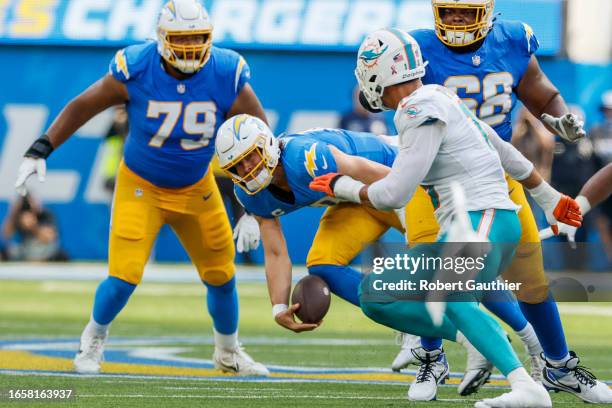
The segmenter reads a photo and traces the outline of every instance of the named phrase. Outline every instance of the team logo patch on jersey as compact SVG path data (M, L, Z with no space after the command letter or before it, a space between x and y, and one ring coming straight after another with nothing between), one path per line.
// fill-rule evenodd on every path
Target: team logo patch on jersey
M306 169L308 173L312 178L316 177L315 171L319 169L318 168L316 164L316 151L317 143L314 143L308 151L305 151L305 160L304 164Z
M125 50L121 50L116 53L115 57L115 61L116 67L117 72L123 73L123 74L126 79L130 79L130 75L128 70L127 61L125 55Z
M404 112L408 115L409 118L413 118L417 117L421 110L418 106L414 105L411 105L404 108Z

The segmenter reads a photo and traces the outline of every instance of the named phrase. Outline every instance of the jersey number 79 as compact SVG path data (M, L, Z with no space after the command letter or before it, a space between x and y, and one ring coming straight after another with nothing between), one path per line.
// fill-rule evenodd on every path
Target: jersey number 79
M186 150L192 150L208 146L214 134L216 121L216 105L212 102L191 102L183 109L183 102L165 102L149 101L147 112L147 118L158 118L162 115L166 115L159 129L149 142L149 146L161 148L165 141L170 137L176 126L182 112L184 113L182 126L185 133L192 135L201 135L200 139L196 140L184 138L180 140L181 147ZM203 120L200 120L203 114Z

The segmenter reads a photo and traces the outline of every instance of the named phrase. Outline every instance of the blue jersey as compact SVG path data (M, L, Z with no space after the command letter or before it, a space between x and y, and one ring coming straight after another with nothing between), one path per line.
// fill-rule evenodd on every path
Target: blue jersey
M458 95L475 114L479 118L493 127L504 140L509 141L512 135L511 122L511 112L516 102L515 90L527 69L531 56L537 51L539 44L531 28L526 24L520 22L496 20L481 46L478 50L471 52L457 52L444 45L437 37L434 30L416 30L411 33L420 46L424 60L430 62L426 69L426 75L423 79L423 84L439 84L454 90Z
M332 129L316 129L301 133L281 136L280 141L282 147L280 163L285 173L292 194L281 194L272 185L254 195L249 195L236 185L235 192L238 199L248 212L261 217L270 218L277 217L297 210L306 206L323 206L337 204L338 200L327 196L323 193L314 191L309 188L309 183L316 177L329 173L337 172L336 162L330 150L330 144L346 154L363 157L375 162L391 167L397 153L396 148L384 143L378 136L368 133L362 133Z
M250 77L249 67L240 55L230 50L212 47L209 60L201 70L187 79L178 80L164 71L155 41L131 46L117 52L110 65L111 74L126 85L129 95L127 106L130 130L124 149L124 159L128 168L154 185L167 188L179 188L194 184L204 176L214 152L214 137L239 93Z

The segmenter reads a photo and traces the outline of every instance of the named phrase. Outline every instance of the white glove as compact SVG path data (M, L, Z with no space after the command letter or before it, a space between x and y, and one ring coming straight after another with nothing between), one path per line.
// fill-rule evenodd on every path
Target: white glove
M234 229L233 237L236 241L238 253L244 253L258 248L260 240L260 234L259 225L256 219L252 216L248 214L244 214L237 223Z
M39 182L44 182L46 173L46 160L41 158L25 157L19 168L17 178L15 184L15 188L18 193L23 196L27 195L26 181L32 174L37 173Z
M579 120L573 113L566 113L563 117L557 118L547 114L543 114L541 117L542 122L543 122L550 127L562 138L570 142L574 142L586 136L586 132L583 128L584 122Z
M571 248L576 250L575 235L578 228L562 223L558 223L558 235L566 235ZM539 236L540 240L544 240L555 236L555 234L551 227L549 227L539 231Z

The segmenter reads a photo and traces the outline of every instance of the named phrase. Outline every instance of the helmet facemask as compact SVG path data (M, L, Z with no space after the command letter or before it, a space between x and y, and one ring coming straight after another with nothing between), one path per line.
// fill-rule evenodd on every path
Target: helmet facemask
M253 146L236 159L221 168L232 180L236 184L248 194L252 195L256 194L265 188L269 186L273 178L273 176L278 164L278 159L273 157L271 151L279 146L271 146L272 150L266 147L266 139L263 135L258 138ZM261 160L246 174L240 176L237 169L239 163L251 154L257 154ZM277 143L276 139L272 139L269 143Z
M493 19L494 0L485 0L481 3L475 2L467 2L462 3L448 2L433 0L433 7L436 35L445 45L452 47L462 47L471 45L485 38L491 28ZM461 25L445 24L443 14L445 9L459 10L473 10L475 13L475 18L473 23L466 25Z
M212 29L192 31L165 31L160 28L158 31L158 39L162 44L162 56L167 63L181 72L187 74L191 74L200 70L206 63L210 56L210 51L212 44ZM184 43L177 39L189 37L198 37L202 37L202 41L194 44L188 43Z

